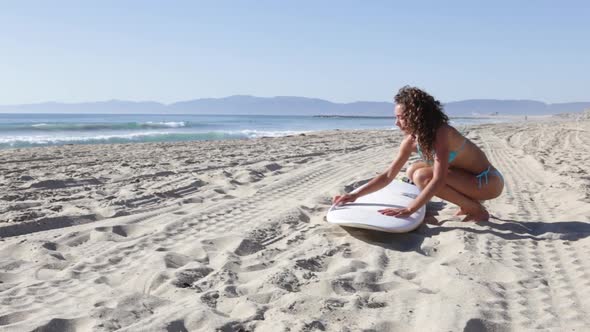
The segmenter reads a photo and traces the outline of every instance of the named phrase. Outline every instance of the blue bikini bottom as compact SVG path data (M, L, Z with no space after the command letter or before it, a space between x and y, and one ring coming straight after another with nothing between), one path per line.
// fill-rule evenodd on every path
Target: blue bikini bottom
M485 183L487 186L488 182L488 176L491 175L495 175L501 178L502 182L504 182L503 176L502 175L498 170L494 169L493 170L491 164L488 168L479 174L475 176L477 178L478 182L478 188L481 189L482 185L482 179L485 179Z

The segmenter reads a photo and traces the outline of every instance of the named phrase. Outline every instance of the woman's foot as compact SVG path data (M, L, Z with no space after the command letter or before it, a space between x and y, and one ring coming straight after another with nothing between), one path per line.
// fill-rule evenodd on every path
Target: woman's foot
M454 217L455 216L467 215L468 213L464 210L462 209L464 208L460 208L454 213Z
M488 221L490 217L490 215L488 211L484 209L483 210L475 213L471 213L467 214L465 218L462 220L463 222L472 221L476 222L483 221Z

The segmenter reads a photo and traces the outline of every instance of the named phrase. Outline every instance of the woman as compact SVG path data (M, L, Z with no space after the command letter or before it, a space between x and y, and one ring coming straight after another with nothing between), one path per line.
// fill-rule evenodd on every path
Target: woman
M405 136L400 145L398 154L389 168L369 182L364 188L357 192L334 197L333 203L338 205L354 201L360 197L383 188L393 180L407 161L412 152L417 152L423 160L410 165L406 174L421 190L420 195L406 208L389 208L378 211L386 216L406 217L415 212L432 198L436 196L460 206L456 215L467 215L462 221L487 221L490 215L480 202L498 197L503 190L504 182L501 174L489 161L483 151L448 123L448 117L443 113L441 103L429 94L417 88L406 86L401 88L395 98L396 105L395 109L396 123Z

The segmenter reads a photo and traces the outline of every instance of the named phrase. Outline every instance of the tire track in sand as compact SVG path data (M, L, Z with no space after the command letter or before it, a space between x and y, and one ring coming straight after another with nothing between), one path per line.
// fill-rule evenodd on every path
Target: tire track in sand
M359 166L372 162L379 164L386 159L378 149L368 148L343 155L333 157L338 167L330 166L334 164L306 165L304 169L290 172L298 174L263 187L254 196L235 199L204 209L189 208L185 210L177 208L167 210L162 213L155 213L134 220L130 217L122 227L133 225L137 226L164 221L165 225L163 234L154 233L140 234L128 240L124 239L120 242L111 243L111 248L105 250L105 243L94 243L86 238L79 239L79 248L70 247L87 254L83 260L73 265L66 265L57 270L52 280L43 280L36 284L38 288L29 288L31 293L18 297L9 295L17 293L24 287L31 287L31 285L16 285L10 289L0 292L0 303L7 304L1 312L11 312L26 305L34 298L33 310L51 304L55 306L53 312L60 312L59 303L65 298L83 303L89 289L100 289L105 296L117 288L110 287L108 280L113 276L117 279L123 278L119 273L124 269L141 271L141 266L147 263L146 253L153 249L166 250L166 247L218 235L230 231L237 232L241 229L246 229L252 223L275 215L282 210L289 210L281 203L285 200L300 201L308 199L321 188L330 188L357 175ZM77 237L89 232L92 237L99 231L95 229L104 227L102 222L92 226L80 227L73 227L70 231ZM41 289L53 289L59 289L60 297L50 298L42 295ZM258 209L264 200L271 201L274 208ZM79 312L87 312L91 309L81 307ZM34 234L38 239L49 234ZM84 287L89 282L93 283L93 287ZM102 285L98 287L95 285L97 281ZM58 231L48 231L57 235ZM273 238L266 241L272 242Z
M517 205L519 212L511 215L531 220L514 226L519 230L515 239L506 240L494 235L485 235L487 244L483 249L492 258L501 263L521 270L527 277L511 282L496 283L490 290L495 294L499 288L503 290L497 300L512 304L505 308L506 320L523 328L564 328L588 326L588 321L584 314L589 309L587 300L580 294L588 294L590 287L579 277L588 276L587 270L582 264L577 253L566 245L567 241L557 238L543 236L543 224L551 223L556 217L555 206L548 205L543 195L538 195L548 186L544 180L544 170L533 161L498 138L488 134L483 139L485 148L492 162L504 173L506 185L504 195L498 198Z

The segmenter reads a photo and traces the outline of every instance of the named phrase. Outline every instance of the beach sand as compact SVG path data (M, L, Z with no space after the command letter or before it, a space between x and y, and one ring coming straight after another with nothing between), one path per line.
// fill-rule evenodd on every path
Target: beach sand
M484 223L463 223L453 215L456 207L435 198L428 204L426 222L415 231L403 235L337 227L324 221L332 196L350 190L384 170L392 160L402 137L398 131L332 131L287 137L232 141L68 146L5 150L0 152L0 330L7 331L313 331L519 331L537 329L545 331L581 331L590 327L590 120L559 119L458 128L484 151L506 179L504 195L485 204L494 218Z

